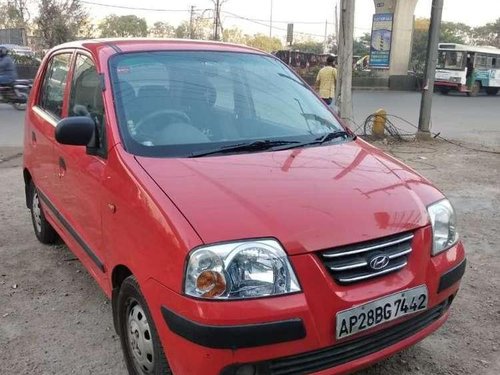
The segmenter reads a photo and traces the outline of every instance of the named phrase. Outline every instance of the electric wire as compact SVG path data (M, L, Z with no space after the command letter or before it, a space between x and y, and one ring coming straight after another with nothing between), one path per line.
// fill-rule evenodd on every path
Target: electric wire
M415 132L405 130L395 124L390 118L396 119L418 130L418 126L406 119L400 116L392 114L385 114L386 120L385 129L390 136L398 140L403 141L411 140L415 137ZM442 136L441 133L437 133L431 132L431 136L435 139L439 139L450 144L472 151L491 154L500 155L500 151L469 146L460 142L454 141ZM371 127L375 118L382 115L371 114L365 119L364 123L356 128L355 133L364 136L368 136L372 135L370 131ZM358 133L362 126L363 131L362 135Z

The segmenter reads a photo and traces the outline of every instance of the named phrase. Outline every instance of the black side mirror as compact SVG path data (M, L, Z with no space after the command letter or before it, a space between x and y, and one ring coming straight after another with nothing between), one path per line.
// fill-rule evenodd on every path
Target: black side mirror
M55 130L55 138L58 143L69 145L93 146L90 144L95 138L96 125L90 117L84 116L77 116L75 117L68 117L61 120L58 123Z

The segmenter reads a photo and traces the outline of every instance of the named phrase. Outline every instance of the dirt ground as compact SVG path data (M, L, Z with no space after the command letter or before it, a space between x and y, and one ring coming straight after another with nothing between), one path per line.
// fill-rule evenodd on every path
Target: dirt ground
M64 245L45 246L38 243L32 231L29 214L24 204L20 149L0 149L0 374L126 374L119 341L112 327L111 308L105 296L69 250ZM498 291L500 284L500 156L466 150L450 144L433 141L425 143L414 142L380 145L428 177L448 195L458 212L460 232L468 253L468 264L461 290L452 307L450 319L440 330L417 345L368 369L361 371L356 375L398 375L402 374L449 375L500 375L500 300Z

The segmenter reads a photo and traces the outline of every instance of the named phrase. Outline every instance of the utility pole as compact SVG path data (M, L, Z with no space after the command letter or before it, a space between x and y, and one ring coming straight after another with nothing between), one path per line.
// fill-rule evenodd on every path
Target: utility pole
M339 36L338 19L338 1L336 1L335 8L335 13L334 17L335 23L335 42L338 49L339 42L339 39L338 34Z
M341 0L341 12L338 42L339 51L338 58L339 78L337 84L338 88L337 92L340 92L339 103L340 116L348 125L352 125L353 116L352 97L352 73L354 18L355 0Z
M219 15L220 11L220 0L215 0L214 28L214 32L213 39L217 41L218 39L219 41L219 27L220 19Z
M323 52L325 55L328 51L328 34L327 36L328 28L328 20L325 20L325 24L324 39Z
M269 37L272 38L272 30L273 14L273 0L270 0L270 20L269 33Z
M432 104L432 99L434 88L435 73L438 56L438 48L440 29L442 16L443 4L444 0L433 0L432 5L431 18L427 54L424 81L424 86L422 95L419 120L417 138L426 139L430 138L430 123Z
M195 7L193 6L191 6L190 15L190 39L194 39L194 13Z

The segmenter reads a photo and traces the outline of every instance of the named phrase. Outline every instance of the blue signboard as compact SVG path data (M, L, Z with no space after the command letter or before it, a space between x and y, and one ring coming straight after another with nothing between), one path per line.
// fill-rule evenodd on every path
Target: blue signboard
M383 13L381 14L374 14L373 19L371 41L369 67L376 68L388 69L390 65L390 58L392 34L393 22L393 13Z

